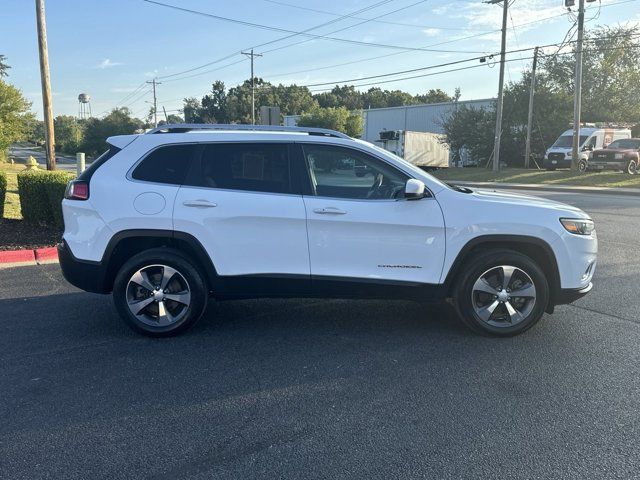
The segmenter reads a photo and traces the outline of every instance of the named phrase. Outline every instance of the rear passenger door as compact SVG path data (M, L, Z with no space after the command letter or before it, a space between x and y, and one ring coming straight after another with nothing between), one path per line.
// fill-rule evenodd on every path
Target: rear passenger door
M219 275L241 281L244 277L281 278L308 281L310 276L305 209L302 196L298 193L289 152L290 147L287 143L265 142L261 143L211 143L202 145L201 157L195 160L184 184L178 191L174 208L174 229L194 235L202 244L211 258Z

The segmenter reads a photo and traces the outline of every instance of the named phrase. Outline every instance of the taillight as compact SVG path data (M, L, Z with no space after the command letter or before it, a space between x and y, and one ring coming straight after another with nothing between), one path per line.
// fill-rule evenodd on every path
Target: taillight
M84 181L72 181L68 183L65 193L65 199L74 200L87 200L89 197L89 184Z

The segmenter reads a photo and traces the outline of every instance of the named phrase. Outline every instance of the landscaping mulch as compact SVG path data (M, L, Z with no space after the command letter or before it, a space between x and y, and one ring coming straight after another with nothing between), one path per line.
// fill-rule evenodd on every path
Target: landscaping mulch
M34 249L56 245L60 240L62 236L62 229L50 226L41 226L29 224L21 220L2 218L0 221L0 251L27 249Z

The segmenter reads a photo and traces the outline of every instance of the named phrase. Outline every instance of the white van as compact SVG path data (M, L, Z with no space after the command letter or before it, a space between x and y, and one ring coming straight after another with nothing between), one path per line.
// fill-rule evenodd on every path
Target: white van
M631 138L631 131L627 129L601 128L593 127L582 127L579 133L580 159L590 160L592 150L604 148L615 140ZM570 168L572 159L573 129L569 129L562 134L550 148L546 151L543 163L544 168L551 170L558 168Z

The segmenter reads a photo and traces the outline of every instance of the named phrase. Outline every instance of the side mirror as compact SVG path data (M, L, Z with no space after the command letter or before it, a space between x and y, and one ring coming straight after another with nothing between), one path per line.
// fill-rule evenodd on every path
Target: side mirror
M406 181L404 196L406 200L415 200L420 199L425 197L425 185L422 181L415 179L410 179Z
M594 149L593 145L586 145L583 149L583 151L593 151Z

